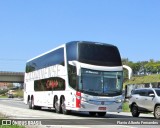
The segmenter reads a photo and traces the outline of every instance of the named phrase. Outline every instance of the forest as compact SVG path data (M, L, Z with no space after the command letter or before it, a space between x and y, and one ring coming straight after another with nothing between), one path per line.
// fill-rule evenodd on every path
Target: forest
M123 58L122 60L122 64L125 65L126 65L132 68L133 72L133 76L145 75L156 74L160 74L160 61L156 61L152 59L151 59L148 61L143 61L135 62L131 61L127 58Z

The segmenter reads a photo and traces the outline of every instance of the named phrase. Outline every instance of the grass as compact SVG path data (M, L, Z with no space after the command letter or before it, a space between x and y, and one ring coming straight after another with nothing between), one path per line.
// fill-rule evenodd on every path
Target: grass
M130 110L128 102L124 102L122 108L124 113L125 112L130 112Z
M151 83L160 82L160 74L155 74L151 75L141 76L133 77L129 80L125 81L124 86L130 84L140 84Z
M12 125L0 125L0 128L26 128L24 126Z
M0 98L7 98L7 96L5 95L0 95Z
M14 94L15 93L14 95L13 93L14 97L23 98L23 90L17 89L19 90L15 90ZM8 97L6 93L5 92L1 94L0 93L0 98L7 98Z
M15 97L23 98L23 90L19 90L21 89L17 90L16 90L15 94L16 92Z

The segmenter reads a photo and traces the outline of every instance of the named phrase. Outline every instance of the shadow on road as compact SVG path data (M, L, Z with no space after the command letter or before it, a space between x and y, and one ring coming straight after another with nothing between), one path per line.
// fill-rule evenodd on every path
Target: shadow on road
M97 116L90 116L88 112L81 112L73 111L68 115L79 117L85 117L92 118L90 117L95 118L133 118L133 117L125 115L120 115L117 113L118 114L105 113L107 114L103 117L100 117L96 115ZM42 109L39 111L41 111L50 112L48 113L52 112L56 113L54 109Z

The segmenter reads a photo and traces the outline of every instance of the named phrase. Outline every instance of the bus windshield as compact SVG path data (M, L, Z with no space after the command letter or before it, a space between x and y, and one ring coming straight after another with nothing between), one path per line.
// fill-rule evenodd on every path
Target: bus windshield
M105 71L99 71L84 69L82 69L81 80L81 85L82 85L80 90L85 93L87 94L87 93L92 95L105 96L117 96L122 94L122 72L117 72L109 71L111 72Z

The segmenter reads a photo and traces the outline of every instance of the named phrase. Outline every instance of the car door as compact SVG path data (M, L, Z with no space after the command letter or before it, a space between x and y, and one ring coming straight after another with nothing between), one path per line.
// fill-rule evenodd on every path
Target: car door
M147 94L145 93L147 93L146 90L147 89L140 89L139 94L140 95L137 101L138 101L138 105L139 109L143 109L141 110L145 109L145 98Z
M144 100L145 100L145 108L150 111L153 111L154 109L154 103L155 97L151 96L150 95L150 94L154 94L155 95L153 90L151 89L147 89L147 95Z

